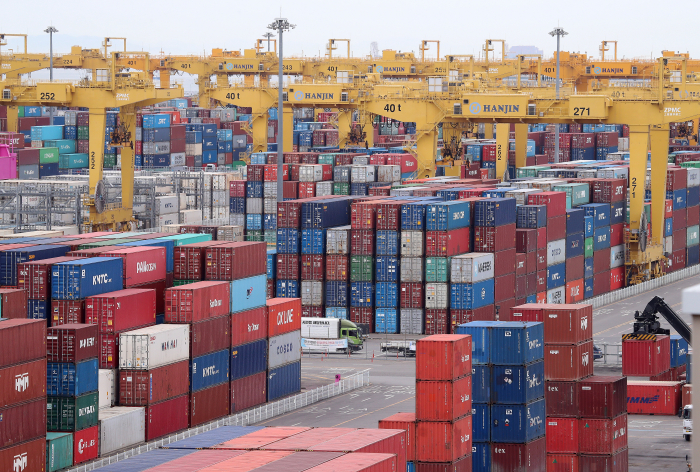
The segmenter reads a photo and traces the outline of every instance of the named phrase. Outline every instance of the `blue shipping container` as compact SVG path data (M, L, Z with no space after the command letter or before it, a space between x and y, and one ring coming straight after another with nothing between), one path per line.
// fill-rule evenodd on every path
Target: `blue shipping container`
M491 406L491 441L502 443L525 443L545 435L545 400L543 398L528 404L512 405L505 405L495 404Z
M98 360L94 358L77 363L47 362L47 395L68 396L80 396L98 389Z
M325 253L326 229L312 229L308 228L301 231L301 254L311 254L322 255Z
M626 215L625 214L626 202L615 202L611 204L610 217L610 225L620 224L625 222Z
M583 233L585 230L585 211L580 208L566 210L566 222L567 220L566 233L568 235L578 233Z
M593 227L597 228L611 225L610 224L610 204L606 203L591 203L580 206L585 210L587 216L593 217Z
M350 225L350 205L352 201L349 197L324 200L320 200L302 203L301 216L301 228L313 228L322 229L337 226Z
M123 289L123 279L122 270L124 261L120 258L98 257L60 263L52 265L51 291L52 298L59 299L76 300L100 294Z
M268 339L262 339L252 342L232 347L229 370L230 374L230 380L234 380L252 375L266 370L267 366L267 357Z
M450 291L450 307L453 309L476 309L494 303L494 279L490 279L473 284L459 283L455 284L451 284Z
M673 211L680 209L686 208L687 189L680 189L673 191L667 191L666 199L673 199Z
M472 472L491 472L491 444L483 442L474 442L472 446Z
M230 352L227 348L220 351L196 357L190 360L190 392L195 392L229 381L229 369L230 365L229 358Z
M585 216L584 220L585 226L585 230L584 232L585 238L592 237L593 237L594 233L594 217L592 216Z
M267 377L267 401L270 402L289 395L300 392L301 388L301 361L297 361L269 370Z
M492 369L492 382L491 391L492 395L491 399L493 403L510 404L515 404L528 403L544 396L545 392L544 387L544 361L542 360L523 366L510 366L494 365Z
M49 310L50 302L46 300L28 299L27 302L28 319L47 319Z
M351 292L351 307L361 308L364 307L373 307L374 295L373 286L371 282L352 282L350 290Z
M148 115L143 115L143 128L147 129L152 128L170 128L171 119L171 115L167 114L152 114Z
M348 284L344 281L326 281L325 292L325 306L342 307L344 308L348 306Z
M294 228L279 228L277 231L277 254L298 254L300 247L300 238L299 231Z
M398 232L391 230L381 230L376 232L376 252L377 256L394 256L398 255Z
M398 305L398 284L390 282L377 282L376 287L375 304L376 308L396 308ZM392 333L396 331L388 331Z
M399 327L397 310L389 308L378 308L375 313L375 333L383 333L394 334L398 333L398 325Z
M593 246L594 252L605 249L610 247L610 227L608 226L603 227L595 228L594 235Z
M229 209L230 213L245 214L246 210L246 198L242 197L230 197L230 204Z
M500 321L475 321L458 325L454 334L469 334L472 338L472 361L475 365L479 364L488 365L492 363L490 357L491 331L493 327L504 323ZM476 385L476 380L473 381L473 390Z
M454 201L428 205L426 212L426 227L428 231L446 231L468 227L470 224L470 202Z
M151 240L143 240L130 242L126 243L121 243L117 245L122 246L150 246L165 247L166 251L166 272L173 272L174 268L173 264L174 248L174 240L161 240L153 239Z
M326 307L325 314L326 318L348 319L348 309L344 307Z
M490 437L491 424L490 417L490 405L487 403L480 403L474 402L472 405L472 426L473 436L472 440L475 442L490 442Z
M513 198L494 198L475 202L474 210L474 225L478 226L495 227L515 223L517 211L516 208L516 200Z
M267 213L263 215L263 229L266 231L273 231L277 229L277 215L275 214L267 214Z
M283 298L299 298L300 290L300 286L299 281L295 280L282 280L278 279L276 283L276 297Z
M410 203L401 205L401 230L422 230L425 226L426 204L424 203Z
M583 231L578 233L568 234L566 238L566 258L571 258L580 256L584 254L584 240L585 240Z
M263 186L263 182L257 181L246 181L246 198L263 198L264 192Z
M231 307L230 312L233 313L242 311L266 305L266 301L267 279L266 275L260 275L237 280L230 282Z
M664 237L668 237L672 236L673 230L673 219L671 218L667 218L666 220L665 218L664 231Z
M64 256L70 250L70 246L48 245L37 246L7 250L0 252L0 285L13 286L17 286L17 268L18 264L29 261L34 261L51 258Z
M670 339L671 345L670 347L671 351L671 368L679 367L687 362L688 344L681 336L677 335L671 335Z
M591 278L585 278L584 281L584 299L592 298L594 293L593 287L594 287L593 281L593 277L589 277Z
M276 272L277 258L276 249L267 249L267 253L266 274L268 279L276 279Z
M594 273L594 260L591 256L590 258L585 258L584 261L584 278L586 278L593 277Z
M539 322L505 322L491 328L490 360L493 364L506 365L525 365L544 358L544 344L543 340L544 332L543 323Z
M377 282L398 282L398 272L399 260L397 257L389 256L376 256L375 270L376 274L375 274Z
M472 365L472 398L473 402L490 403L491 401L491 367L488 365Z
M686 203L686 207L690 208L696 206L700 204L700 187L689 187L687 190Z

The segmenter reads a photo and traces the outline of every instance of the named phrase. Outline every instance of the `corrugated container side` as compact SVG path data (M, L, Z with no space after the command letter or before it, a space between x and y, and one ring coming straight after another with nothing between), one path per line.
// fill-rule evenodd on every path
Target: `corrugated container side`
M514 443L524 443L536 439L545 434L545 400L543 398L527 404L509 405L494 404L491 408L492 425L491 430L491 439L493 442Z
M470 413L472 409L472 377L468 375L457 380L451 381L416 381L416 420L421 421L452 421Z
M0 469L14 472L18 470L22 472L46 472L46 438L43 434L41 437L5 448L0 448Z
M490 444L491 456L491 470L502 472L511 471L531 471L544 472L546 467L546 442L545 437L525 443L518 444L498 443L494 443Z
M579 421L579 452L593 454L613 454L627 447L628 440L627 417L627 413L624 413L612 419L604 419L582 418Z
M45 396L47 391L47 360L43 358L8 367L0 368L0 397L4 406L17 404L30 401L36 398Z
M416 462L451 462L469 454L472 447L472 417L469 415L453 422L432 422L418 421L416 428Z
M231 347L230 379L234 380L252 375L266 370L267 366L267 352L268 342L265 338L253 342Z
M146 436L145 440L147 441L179 431L187 428L189 419L189 395L184 395L179 397L146 407Z
M301 389L301 361L287 364L268 371L268 381L267 388L268 402L299 392Z
M120 407L122 406L100 411L99 418L99 447L100 455L107 455L113 452L145 441L146 419L144 408L134 407Z
M239 412L264 403L267 401L267 372L260 372L260 373L230 381L230 410L231 414Z
M230 386L228 381L218 385L194 392L190 394L190 407L189 426L192 427L209 422L215 419L230 415L230 407L229 390Z
M185 394L189 391L189 363L186 359L175 363L149 370L119 371L119 403L124 406L144 406L152 403L156 403Z
M190 353L191 357L197 357L224 349L228 350L231 346L231 336L229 332L231 325L231 318L229 314L215 318L211 318L195 323L190 324Z
M220 351L190 359L190 391L194 392L212 387L221 383L229 383L229 369L230 365L229 358L229 350L225 349Z
M546 366L544 374L547 380L574 381L593 375L593 360L594 356L593 341L591 340L574 345L566 344L547 344L544 349L545 353L545 364Z
M427 338L423 338L416 343L416 380L453 380L471 374L472 362L471 358L472 346L471 336L463 335L434 335Z

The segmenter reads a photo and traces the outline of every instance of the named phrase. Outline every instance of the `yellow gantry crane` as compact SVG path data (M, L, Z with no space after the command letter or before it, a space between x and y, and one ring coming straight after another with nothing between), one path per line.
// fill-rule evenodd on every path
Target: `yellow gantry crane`
M135 116L138 108L151 105L174 98L180 98L184 96L182 87L156 88L145 72L121 73L117 65L117 53L123 59L148 61L148 53L123 51L119 53L111 52L110 69L97 69L94 74L95 79L85 80L76 84L58 81L50 82L25 82L15 79L0 80L0 105L8 105L8 115L16 119L18 106L48 106L85 107L89 109L90 118L89 137L89 194L83 204L89 208L89 216L83 223L95 230L126 230L133 221L134 162ZM120 203L106 203L104 185L102 180L105 142L110 138L105 135L106 110L119 107L121 131L118 145L122 147L121 160L121 173L122 195Z

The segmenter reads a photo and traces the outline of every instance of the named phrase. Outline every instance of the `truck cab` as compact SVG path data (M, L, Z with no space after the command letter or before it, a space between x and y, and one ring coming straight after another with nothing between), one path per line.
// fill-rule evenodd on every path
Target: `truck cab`
M340 325L340 338L346 338L348 343L348 347L353 350L361 350L363 346L363 342L361 329L354 323L348 320L342 319Z
M691 403L691 405L686 405L683 410L682 414L683 422L683 436L686 441L690 441L692 433L692 411L693 407Z

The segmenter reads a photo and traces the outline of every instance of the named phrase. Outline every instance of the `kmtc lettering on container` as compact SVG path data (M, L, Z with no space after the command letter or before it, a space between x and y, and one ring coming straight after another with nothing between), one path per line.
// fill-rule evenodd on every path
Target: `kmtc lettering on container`
M112 283L112 279L108 274L104 273L106 274L101 274L93 276L92 283L92 285L99 285L108 283ZM85 276L85 271L83 271L83 276Z

